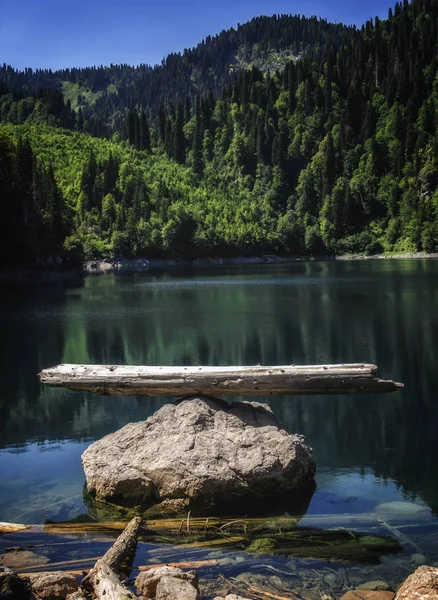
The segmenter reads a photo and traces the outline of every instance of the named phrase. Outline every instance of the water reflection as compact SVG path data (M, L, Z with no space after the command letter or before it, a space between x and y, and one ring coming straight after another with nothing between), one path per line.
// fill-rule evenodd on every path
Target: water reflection
M0 444L4 449L0 454L0 475L3 481L13 472L24 482L30 475L24 461L14 464L10 446L69 440L74 462L67 462L57 480L59 487L72 484L78 493L83 480L79 458L82 445L131 421L146 418L165 402L161 399L102 398L91 394L42 389L35 375L43 368L61 362L123 364L309 364L365 361L378 363L382 376L405 382L406 388L397 394L378 397L279 398L268 401L289 430L303 433L313 447L318 468L319 486L315 501L328 512L330 500L324 500L324 493L341 472L350 473L342 483L345 491L357 476L363 482L356 493L336 495L346 512L357 512L363 503L359 494L376 493L375 502L386 498L385 481L392 491L388 496L422 501L438 511L438 484L435 460L438 455L437 410L435 391L438 345L438 263L431 261L404 261L321 263L207 270L178 273L97 276L85 278L80 285L63 283L23 286L0 291L0 363L2 370L0 398ZM52 452L38 453L33 465L33 476L51 489L49 456L63 456L60 446L52 446ZM5 510L25 494L24 487L0 492L0 509ZM358 500L344 503L349 496Z

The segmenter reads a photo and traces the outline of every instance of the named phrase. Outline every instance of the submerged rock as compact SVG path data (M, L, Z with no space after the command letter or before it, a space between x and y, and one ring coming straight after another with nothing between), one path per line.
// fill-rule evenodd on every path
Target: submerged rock
M262 501L273 501L287 497L291 504L303 497L303 490L313 490L315 466L311 453L302 436L289 434L277 420L268 405L249 402L238 402L230 405L218 399L193 398L164 406L144 422L132 423L92 444L82 455L88 490L98 500L126 506L146 506L159 503L173 503L184 508L195 507L239 510L239 504L246 512Z
M413 574L409 576L399 589L396 596L396 600L410 600L414 599L423 600L438 600L438 569L436 568L425 566L421 566Z
M402 520L404 521L410 519L416 520L421 519L426 519L431 517L431 512L429 508L424 506L409 502L399 501L394 501L392 502L384 503L377 506L375 512L381 518L391 520Z
M375 580L377 581L373 581L367 582L362 584L357 587L358 590L369 591L391 591L390 587L386 582L379 580Z
M381 591L361 590L357 589L348 592L342 596L341 600L393 600L395 595L394 592L388 591Z

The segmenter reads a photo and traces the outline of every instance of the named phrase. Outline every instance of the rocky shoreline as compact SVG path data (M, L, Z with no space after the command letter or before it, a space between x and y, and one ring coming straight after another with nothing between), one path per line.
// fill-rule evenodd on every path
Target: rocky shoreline
M287 257L272 255L253 257L215 258L206 258L189 260L177 259L100 259L84 262L83 267L85 274L95 274L113 272L138 272L154 270L162 270L189 267L201 267L234 266L299 263L310 262L350 261L365 260L400 259L431 260L438 259L438 253L430 254L420 252L416 253L367 255L325 256L306 257L294 256Z
M233 565L235 561L246 560L242 555L226 557L213 549L200 560L200 555L181 550L184 556L175 554L179 550L170 546L161 548L148 546L142 541L150 526L158 522L143 522L136 516L129 524L113 524L124 530L118 538L105 545L104 554L97 555L93 548L102 547L102 542L84 538L79 529L75 534L80 536L83 552L86 546L93 547L84 553L95 558L52 563L46 560L35 564L36 552L44 552L41 545L27 545L10 548L0 558L8 560L0 568L0 600L165 600L265 600L269 598L280 600L408 600L415 598L438 600L438 568L422 566L410 575L405 571L395 578L386 576L384 571L376 574L345 566L320 562L307 566L301 561L273 565L266 554L261 553L251 564L257 570L242 572L236 576ZM65 551L74 541L75 533L73 529L62 533L67 536ZM26 538L14 537L15 544L21 539L26 543ZM55 545L59 548L61 538L55 538ZM28 554L31 566L25 567ZM23 561L11 560L22 555ZM146 553L148 564L142 563ZM34 531L33 536L42 535ZM70 555L77 556L74 550Z
M190 260L176 259L157 259L135 258L130 259L118 258L107 258L85 261L82 266L65 268L61 263L54 265L40 265L36 267L21 267L5 270L0 270L0 283L19 282L48 282L82 277L91 274L101 274L117 272L133 273L138 272L162 271L186 268L237 266L304 263L309 262L365 261L372 261L389 259L434 260L438 259L438 253L428 254L423 252L413 253L368 255L320 256L311 257L295 256L286 257L275 255L266 255L254 257L214 258L202 258Z

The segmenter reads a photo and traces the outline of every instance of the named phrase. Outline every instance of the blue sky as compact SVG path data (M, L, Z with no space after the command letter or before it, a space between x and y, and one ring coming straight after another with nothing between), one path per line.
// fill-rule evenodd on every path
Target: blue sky
M323 16L329 20L360 25L370 17L386 18L389 6L395 2L386 0L260 0L80 0L71 3L60 0L0 0L0 63L6 63L21 69L25 67L55 68L116 63L138 64L142 63L157 64L170 52L181 51L185 48L194 46L206 36L245 22L255 16L285 13Z

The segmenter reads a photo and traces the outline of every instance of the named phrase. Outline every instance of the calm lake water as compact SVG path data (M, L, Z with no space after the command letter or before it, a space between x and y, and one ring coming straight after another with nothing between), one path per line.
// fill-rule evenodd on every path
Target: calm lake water
M413 260L333 262L237 267L146 274L89 276L69 282L4 285L0 288L0 520L33 523L69 519L87 511L82 500L84 478L80 458L82 451L94 440L130 422L145 419L166 402L162 399L104 398L92 394L42 388L36 374L43 368L62 362L161 365L250 365L311 364L366 361L379 365L381 377L404 381L404 391L380 396L313 397L265 399L290 432L303 433L315 451L317 488L305 518L323 514L331 526L344 525L345 516L371 514L402 529L408 540L405 559L421 551L430 565L438 560L438 262Z

